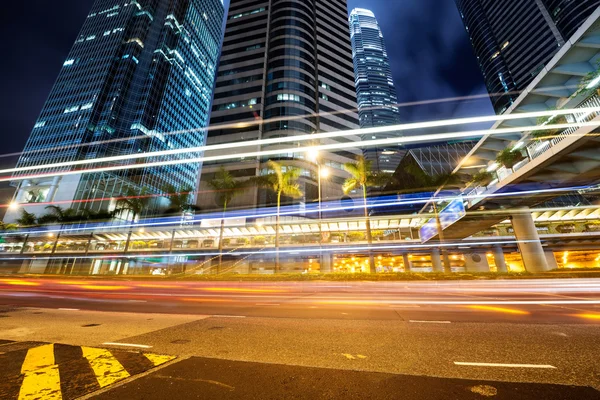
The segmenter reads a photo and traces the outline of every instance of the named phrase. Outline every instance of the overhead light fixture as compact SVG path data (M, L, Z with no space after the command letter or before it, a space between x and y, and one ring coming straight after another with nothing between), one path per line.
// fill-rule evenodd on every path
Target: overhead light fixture
M591 89L595 88L599 83L600 85L600 74L599 76L592 80L586 87L586 89Z
M499 164L498 163L494 163L487 168L487 172L492 172L496 171L499 167Z

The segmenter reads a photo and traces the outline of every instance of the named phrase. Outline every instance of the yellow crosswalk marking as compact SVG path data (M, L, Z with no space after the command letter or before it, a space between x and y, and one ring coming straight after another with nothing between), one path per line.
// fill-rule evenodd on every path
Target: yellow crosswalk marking
M121 363L114 357L110 351L96 348L82 347L83 355L89 362L96 376L96 378L101 388L105 387L130 376Z
M51 366L55 364L54 351L54 346L55 345L51 344L41 346L32 348L28 350L25 360L22 365L21 371L22 375L42 368Z
M154 366L158 366L163 364L176 358L177 357L171 356L161 355L144 353L144 356L150 360L154 365Z
M32 371L26 373L21 387L18 399L21 400L37 400L41 399L48 400L61 400L62 398L59 373L58 365L53 365L42 368Z

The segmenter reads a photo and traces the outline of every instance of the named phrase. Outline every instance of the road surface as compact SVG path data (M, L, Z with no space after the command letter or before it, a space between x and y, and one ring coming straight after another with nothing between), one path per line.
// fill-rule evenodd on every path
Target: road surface
M179 393L181 398L380 398L429 399L495 398L502 399L600 399L600 279L437 282L201 282L1 278L0 283L0 339L10 341L0 345L0 356L18 365L47 344L78 346L116 354L115 359L123 358L122 351L178 357L153 370L137 367L126 377L97 391L99 385L83 384L81 392L65 385L63 399L87 394L95 398L169 398L169 393ZM71 370L59 363L56 368L65 382L72 382ZM13 395L27 374L13 374L10 387ZM77 362L87 364L84 350L70 352ZM96 379L90 371L81 381Z

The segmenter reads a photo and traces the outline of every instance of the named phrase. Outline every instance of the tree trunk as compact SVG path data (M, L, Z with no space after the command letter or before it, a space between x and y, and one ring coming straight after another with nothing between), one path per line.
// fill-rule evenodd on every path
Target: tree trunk
M219 274L221 270L222 262L223 247L223 243L224 227L225 223L224 219L227 207L227 202L225 202L224 205L223 209L223 213L221 221L220 233L219 238L219 258L217 268L217 274Z
M372 244L372 237L370 221L367 202L367 190L366 185L363 185L363 193L364 209L366 228L367 239L369 247L368 253L369 259L369 265L370 273L376 273L376 269L375 264L373 253L371 248Z
M276 227L276 236L275 240L276 254L275 271L277 274L280 270L279 245L280 247L280 231L279 233L280 227L280 207L281 195L281 191L278 191L277 196L277 204Z

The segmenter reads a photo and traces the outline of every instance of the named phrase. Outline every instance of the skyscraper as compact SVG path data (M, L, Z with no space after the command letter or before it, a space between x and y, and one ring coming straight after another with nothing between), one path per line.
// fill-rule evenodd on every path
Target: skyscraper
M537 75L560 48L600 4L599 0L455 0L474 49L496 112L501 113L509 107L519 94Z
M211 127L208 134L208 145L278 138L359 128L350 42L348 28L346 0L231 0L211 117ZM253 157L225 162L204 163L199 204L204 209L215 208L214 194L206 184L220 167L225 167L234 177L245 178L267 173L266 159ZM331 173L323 182L323 199L339 199L342 195L341 186L346 176L342 166L362 153L357 149L322 152L317 161ZM318 166L304 154L290 153L273 157L302 171L300 182L306 196L299 201L310 201L317 198ZM285 149L299 146L341 143L359 139L353 136L312 142L287 142L244 148L239 151ZM252 206L271 202L267 192L255 189L246 191L234 201L233 206Z
M74 166L64 164L76 161L157 151L182 149L204 145L219 51L224 11L222 0L96 0L45 104L18 162L18 168L52 164L60 164L40 170L19 172L14 176L19 179L15 200L28 212L41 213L48 202L78 209L104 210L114 207L115 199L131 190L138 193L145 191L150 195L162 195L166 186L196 188L201 165L192 163L146 168L79 174ZM114 167L133 166L141 160L124 160L110 163ZM141 161L163 161L184 155L148 158ZM50 177L25 178L33 174L50 174ZM16 210L10 212L6 219L16 219Z
M349 19L355 76L355 80L360 124L361 128L377 127L395 125L400 123L397 94L394 84L387 52L382 31L373 12L365 9L357 8L351 11ZM387 148L376 147L364 148L365 157L371 161L378 170L394 172L400 161L403 152L392 146ZM386 135L380 134L376 136L377 139L390 138L395 134L391 132ZM372 140L372 135L362 137L363 141Z

